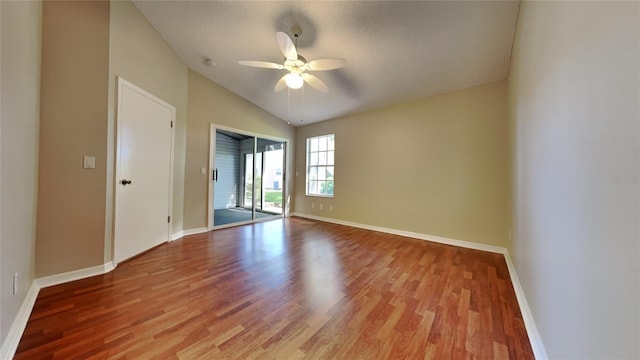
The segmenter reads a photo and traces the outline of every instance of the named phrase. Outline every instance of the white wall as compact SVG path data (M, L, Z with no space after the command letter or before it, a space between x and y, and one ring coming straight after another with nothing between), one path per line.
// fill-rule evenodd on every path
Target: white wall
M0 245L0 306L1 310L0 331L0 343L4 343L10 328L34 278L35 219L36 209L38 151L40 64L41 24L42 4L36 1L21 2L0 1L1 25L1 85L0 144L1 164ZM18 294L12 295L12 277L14 273L19 273Z
M522 2L509 78L509 101L513 143L514 239L510 246L517 272L548 355L553 359L620 358L639 358L638 242L640 237L639 95L639 2Z

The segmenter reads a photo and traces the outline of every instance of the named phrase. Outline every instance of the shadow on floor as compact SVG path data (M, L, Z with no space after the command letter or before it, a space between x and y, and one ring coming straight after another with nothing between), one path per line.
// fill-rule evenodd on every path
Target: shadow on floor
M252 220L252 211L242 208L229 208L227 209L214 209L214 226L216 226L240 222ZM280 214L275 214L263 212L256 210L256 219L260 218L280 216Z

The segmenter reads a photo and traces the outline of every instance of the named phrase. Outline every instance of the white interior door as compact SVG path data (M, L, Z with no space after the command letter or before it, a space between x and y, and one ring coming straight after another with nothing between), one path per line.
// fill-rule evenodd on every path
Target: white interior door
M173 124L175 116L175 108L141 89L119 78L118 81L117 155L116 160L116 184L114 246L114 260L116 264L166 241L170 240L170 225L172 182L172 158Z

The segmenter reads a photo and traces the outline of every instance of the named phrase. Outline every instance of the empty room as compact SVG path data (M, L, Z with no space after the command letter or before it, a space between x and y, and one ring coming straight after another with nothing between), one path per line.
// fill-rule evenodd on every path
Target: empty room
M0 359L640 359L640 1L125 1L0 0Z

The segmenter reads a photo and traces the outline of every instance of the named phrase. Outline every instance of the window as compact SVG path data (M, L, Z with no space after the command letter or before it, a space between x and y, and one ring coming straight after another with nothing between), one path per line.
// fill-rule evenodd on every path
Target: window
M307 172L306 183L306 195L317 196L333 197L334 191L334 159L335 155L334 134L307 138L306 151L306 168Z

